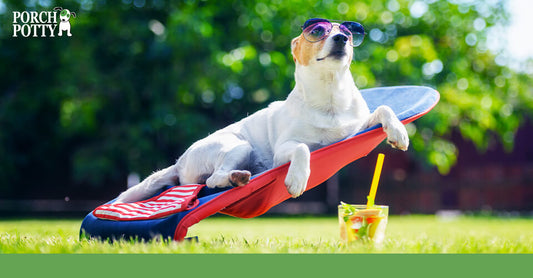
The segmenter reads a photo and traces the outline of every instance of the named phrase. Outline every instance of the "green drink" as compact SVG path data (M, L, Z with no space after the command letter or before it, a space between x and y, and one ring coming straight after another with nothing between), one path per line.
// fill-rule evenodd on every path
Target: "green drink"
M388 220L388 206L380 205L375 205L369 208L365 205L355 205L342 203L338 207L338 215L341 239L346 242L350 242L356 240L370 241L378 243L382 242L384 239L385 231Z

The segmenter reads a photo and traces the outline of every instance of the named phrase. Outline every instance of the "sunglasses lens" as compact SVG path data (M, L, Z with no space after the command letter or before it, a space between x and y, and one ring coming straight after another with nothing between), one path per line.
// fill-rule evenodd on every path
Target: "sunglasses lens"
M302 27L304 36L308 41L312 42L316 42L321 40L325 38L330 32L333 26L331 22L325 19L318 18L314 18L306 21ZM346 35L352 38L352 43L353 47L357 47L363 42L365 34L364 29L362 25L356 22L347 21L341 24L340 27L341 31Z
M329 32L331 29L331 23L327 22L319 22L308 26L308 27L304 29L303 33L304 33L305 38L311 42L315 42L320 40L324 38Z
M357 47L357 46L361 45L364 39L364 33L360 34L362 33L358 33L353 35L353 47Z
M352 36L352 42L354 47L358 46L363 42L365 33L364 34L364 29L362 25L356 22L343 22L341 26L341 30L346 31L347 31L351 34L346 34Z
M308 20L307 20L302 27L303 31L304 30L308 27L316 23L323 22L329 22L328 20L320 18L313 18Z

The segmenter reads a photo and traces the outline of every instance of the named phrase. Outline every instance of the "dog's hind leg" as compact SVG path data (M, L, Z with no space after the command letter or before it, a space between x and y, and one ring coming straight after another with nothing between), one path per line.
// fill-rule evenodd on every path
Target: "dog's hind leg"
M238 186L243 186L248 184L251 174L249 170L243 170L247 168L250 161L250 156L252 149L248 142L240 141L237 144L227 151L222 152L219 157L219 161L215 167L215 171L213 173L206 181L206 185L211 188L217 187Z
M140 183L130 188L118 196L115 203L121 203L134 202L142 200L147 198L154 194L163 187L167 185L173 185L177 183L178 179L178 173L176 164L169 167L155 172L149 176Z

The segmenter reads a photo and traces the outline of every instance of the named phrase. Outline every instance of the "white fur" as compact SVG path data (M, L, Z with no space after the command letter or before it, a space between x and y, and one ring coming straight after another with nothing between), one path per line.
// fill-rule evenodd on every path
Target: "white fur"
M334 46L333 36L339 33L338 28L333 28L320 50L310 54L311 58L306 66L296 62L295 77L296 85L285 101L272 102L269 106L194 143L178 160L176 164L154 173L137 185L124 192L118 197L116 202L131 202L145 199L165 185L172 184L206 183L209 188L231 186L232 174L246 177L286 163L291 161L285 181L289 193L294 197L301 195L305 190L310 173L310 152L350 136L365 128L381 123L388 136L388 141L394 147L404 150L408 148L409 140L405 128L389 107L379 106L372 115L359 91L356 87L349 69L353 48L347 44L345 50L347 54L340 58L328 57ZM295 43L305 43L302 35L293 41L293 56Z
M70 32L71 26L69 20L71 16L71 14L69 10L65 9L62 9L67 11L66 15L60 15L59 32L58 36L62 36L63 31L65 31L67 32L67 36L72 36L71 31Z

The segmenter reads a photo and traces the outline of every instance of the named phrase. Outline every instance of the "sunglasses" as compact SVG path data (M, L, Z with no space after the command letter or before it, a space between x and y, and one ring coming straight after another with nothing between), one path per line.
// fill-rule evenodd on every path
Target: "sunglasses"
M304 38L310 42L317 42L327 37L333 28L333 24L329 20L325 19L317 18L313 18L306 21L302 27ZM359 46L363 42L365 34L363 26L359 23L355 22L347 21L339 24L340 31L351 39L350 41L352 46L355 47Z

